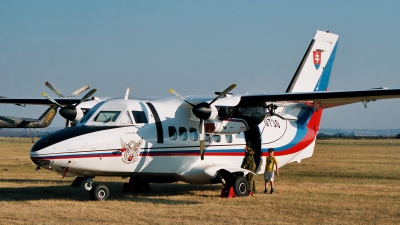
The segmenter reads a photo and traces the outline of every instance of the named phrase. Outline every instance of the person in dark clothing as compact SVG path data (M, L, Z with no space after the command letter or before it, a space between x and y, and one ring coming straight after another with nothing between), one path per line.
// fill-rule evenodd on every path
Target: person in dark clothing
M243 169L244 168L250 170L250 171L255 172L256 166L254 158L255 151L251 148L247 146L245 146L245 160ZM253 173L248 173L246 176L246 178L249 184L250 190L251 191L254 193L256 192L255 182L254 175Z

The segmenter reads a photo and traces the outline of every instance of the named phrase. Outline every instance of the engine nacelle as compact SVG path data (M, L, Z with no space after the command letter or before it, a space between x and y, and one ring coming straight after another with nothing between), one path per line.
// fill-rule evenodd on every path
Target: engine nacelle
M237 118L233 118L229 120L222 120L210 123L205 123L205 132L208 133L231 134L238 133L243 132L249 129L249 128L245 120Z
M74 120L71 122L77 123L83 118L84 114L83 110L80 108L76 108L76 116Z
M209 133L232 134L241 132L246 131L258 125L263 121L265 117L267 112L263 106L237 106L233 107L218 107L218 116L213 120L209 119L205 121L205 132Z

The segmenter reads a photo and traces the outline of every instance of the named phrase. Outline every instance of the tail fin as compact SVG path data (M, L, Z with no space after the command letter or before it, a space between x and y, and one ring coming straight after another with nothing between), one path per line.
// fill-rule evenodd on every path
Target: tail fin
M50 125L54 118L57 112L57 110L58 106L50 106L40 117L38 123L40 127L46 127Z
M294 92L303 92L322 91L326 91L328 86L332 65L334 60L337 47L338 39L338 35L331 33L317 30L316 34L309 46L287 89L286 91L287 93Z

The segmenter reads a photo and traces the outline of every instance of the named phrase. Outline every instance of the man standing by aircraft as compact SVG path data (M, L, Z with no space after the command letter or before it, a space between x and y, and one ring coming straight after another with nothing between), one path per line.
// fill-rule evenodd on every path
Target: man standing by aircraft
M253 172L255 172L256 166L254 158L255 151L251 148L246 145L245 148L245 162L243 168L247 169ZM246 178L248 182L250 191L252 191L254 194L256 191L255 182L253 173L248 173L246 176Z

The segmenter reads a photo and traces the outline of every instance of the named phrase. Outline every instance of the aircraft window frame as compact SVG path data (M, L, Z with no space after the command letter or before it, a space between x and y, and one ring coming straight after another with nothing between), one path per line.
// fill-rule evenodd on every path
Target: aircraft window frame
M190 135L188 136L190 136L190 140L193 141L198 141L199 137L199 136L198 132L196 128L190 127L189 130Z
M227 135L225 135L226 142L228 143L232 143L233 141L233 135L231 134Z
M83 118L79 121L80 124L84 124L85 123L91 118L94 113L95 112L90 112L89 110L89 112L85 114Z
M118 125L132 125L133 123L132 117L131 116L128 110L123 114L122 114L121 118L119 120Z
M121 111L103 110L104 111L100 111L93 119L94 122L102 122L104 123L115 122L121 113ZM99 118L100 116L105 118Z
M174 126L170 126L168 127L168 131L169 139L172 140L177 140L177 132L175 127Z
M148 119L145 112L143 111L132 110L132 112L131 110L133 116L136 123L146 123L146 124L148 123Z
M180 140L185 141L187 141L187 135L188 137L187 133L187 129L184 127L179 127L179 134Z

